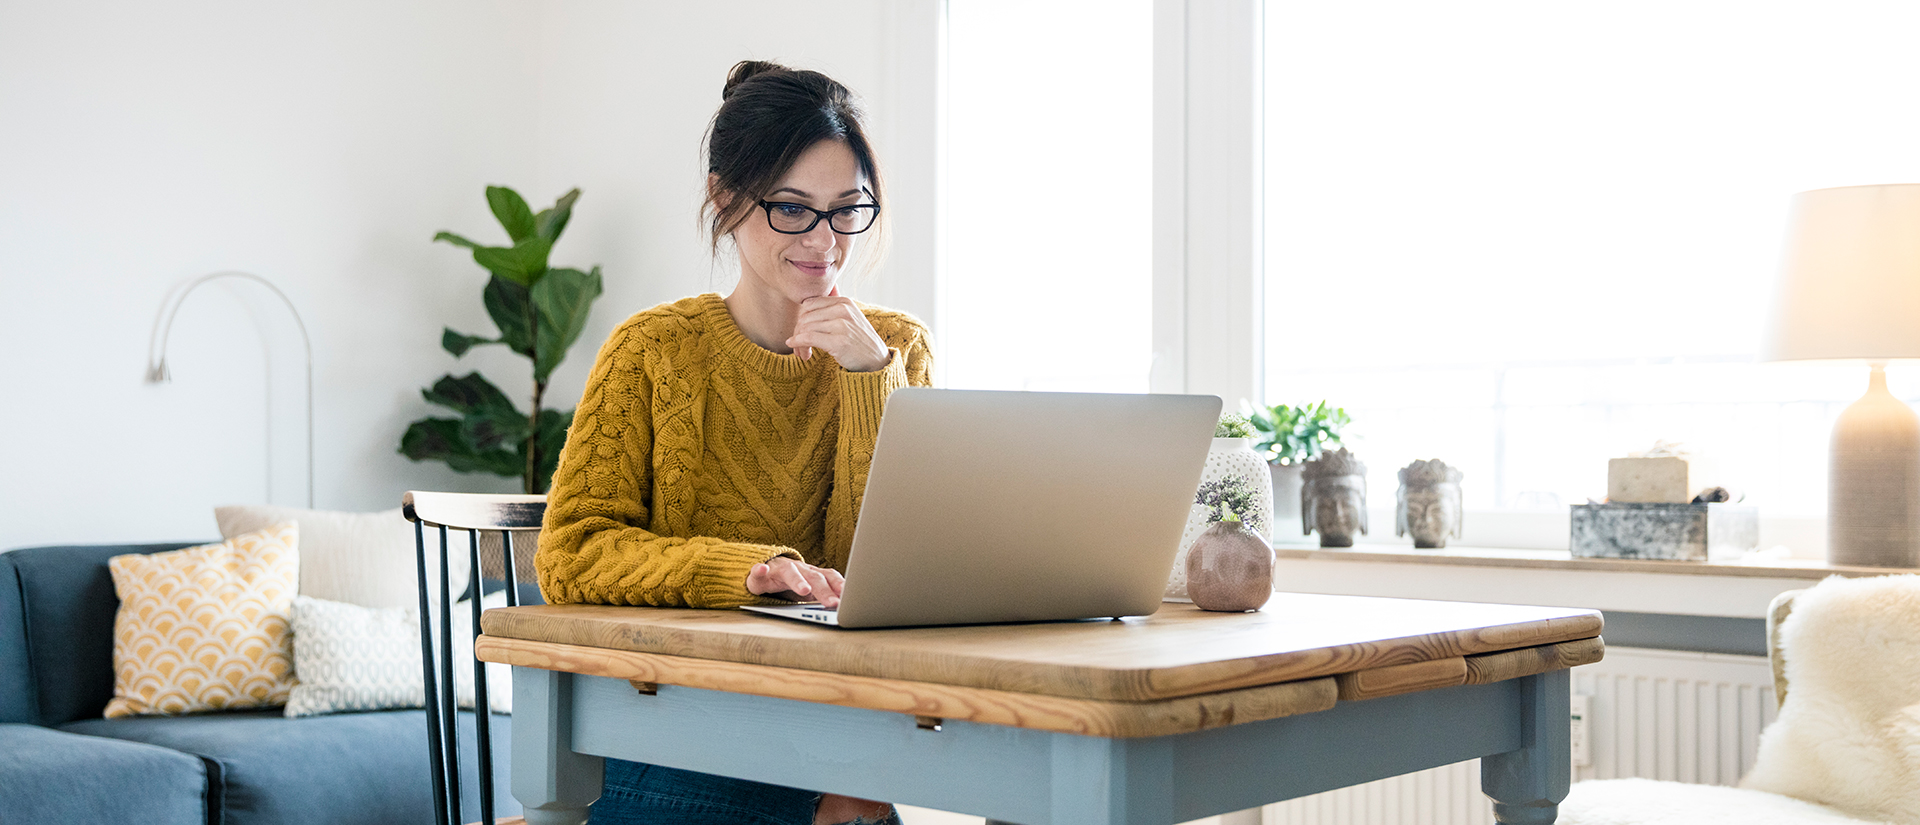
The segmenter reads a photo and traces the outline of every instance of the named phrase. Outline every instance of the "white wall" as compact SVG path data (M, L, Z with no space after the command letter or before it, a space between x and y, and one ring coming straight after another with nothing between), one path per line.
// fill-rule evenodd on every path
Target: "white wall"
M478 368L515 396L528 389L524 361L494 349L456 362L437 348L442 325L480 334L491 329L477 296L486 276L460 251L428 240L437 229L497 239L481 193L487 183L514 185L537 206L575 185L584 193L555 263L605 266L608 287L586 332L548 391L552 404L573 406L597 342L624 316L661 300L730 284L729 273L708 266L695 224L698 142L729 65L745 57L773 57L824 70L866 94L878 126L886 116L899 15L877 0L807 5L445 0L271 4L194 0L154 6L86 0L53 4L0 0L0 445L0 548L55 542L192 539L213 536L212 505L267 500L267 457L272 456L272 502L300 506L306 499L300 348L283 308L253 284L216 283L196 291L178 315L169 351L174 383L149 385L142 378L162 302L193 277L231 268L274 280L298 306L312 335L316 375L316 505L325 509L384 510L407 488L506 492L516 482L410 462L394 451L407 422L432 412L417 391L444 372ZM902 295L931 294L930 270L906 277ZM272 398L273 449L267 450L263 404ZM930 301L894 301L930 314Z

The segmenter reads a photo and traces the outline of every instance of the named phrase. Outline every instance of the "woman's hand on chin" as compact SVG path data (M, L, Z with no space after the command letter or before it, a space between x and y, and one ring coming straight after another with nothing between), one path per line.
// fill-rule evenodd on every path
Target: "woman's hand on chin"
M796 601L818 601L823 607L831 609L837 607L844 584L844 579L839 572L830 568L817 567L782 556L752 567L746 581L747 590L754 595L765 595Z
M852 299L840 296L836 286L825 296L807 299L802 302L794 333L785 343L804 360L810 359L813 349L826 351L846 370L852 372L872 372L884 367L890 362L891 352Z

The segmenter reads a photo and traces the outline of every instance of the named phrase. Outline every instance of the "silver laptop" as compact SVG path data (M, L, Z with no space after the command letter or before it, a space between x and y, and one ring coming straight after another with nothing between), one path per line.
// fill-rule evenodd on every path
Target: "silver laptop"
M1157 610L1201 474L1222 401L1216 396L1009 392L904 388L890 396L883 416L838 609L812 604L746 607L754 611L851 628L1041 621L1145 615Z

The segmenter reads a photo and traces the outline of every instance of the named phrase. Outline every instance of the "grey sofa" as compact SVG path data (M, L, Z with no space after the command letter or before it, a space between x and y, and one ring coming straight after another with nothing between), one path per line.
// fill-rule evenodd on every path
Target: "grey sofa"
M35 547L0 553L0 823L141 823L145 825L316 825L334 823L417 825L433 817L424 711L407 710L283 719L279 710L215 713L173 717L100 718L113 690L112 633L117 601L107 567L109 557L129 553L155 553L190 545L176 544ZM520 809L508 792L505 759L495 760L497 813L516 816ZM475 773L469 756L461 784L467 820L478 819ZM509 752L510 716L494 715L494 752ZM473 715L463 711L462 754L473 755Z

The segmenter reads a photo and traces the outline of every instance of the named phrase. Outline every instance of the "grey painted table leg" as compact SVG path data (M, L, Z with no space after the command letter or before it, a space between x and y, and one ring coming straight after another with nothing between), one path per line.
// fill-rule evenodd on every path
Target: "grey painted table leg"
M1518 825L1551 825L1556 821L1558 804L1567 796L1570 783L1570 746L1569 671L1561 670L1523 678L1519 684L1524 718L1521 749L1485 757L1482 761L1482 789L1493 801L1496 822Z
M1173 746L1164 739L1111 739L1065 735L1052 737L1050 825L1170 825L1173 821ZM1014 825L1003 821L988 819L988 825Z
M513 674L516 733L512 740L514 770L510 781L513 794L522 805L528 825L582 825L587 822L590 805L599 798L602 791L604 759L575 753L572 748L574 681L572 674L515 666Z

